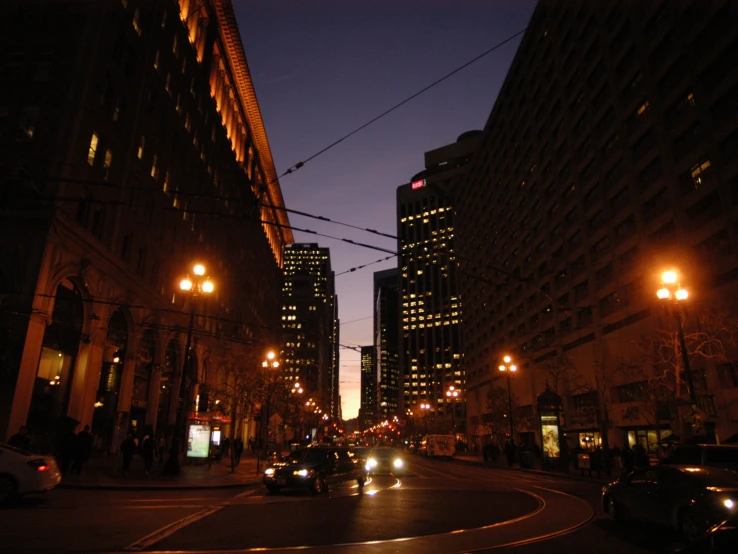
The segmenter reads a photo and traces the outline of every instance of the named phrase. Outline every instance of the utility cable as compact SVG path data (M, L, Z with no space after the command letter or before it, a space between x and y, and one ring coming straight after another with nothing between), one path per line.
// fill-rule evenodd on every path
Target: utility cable
M378 263L380 263L391 259L397 256L397 253L392 255L388 256L372 262L351 268L342 272L335 274L336 277L342 275L356 271Z
M277 177L277 180L300 169L307 163L336 146L350 137L379 120L457 73L493 52L504 45L513 40L525 32L528 28L524 28L467 62L438 79L377 116L338 139L304 160L297 163L289 168L283 173Z

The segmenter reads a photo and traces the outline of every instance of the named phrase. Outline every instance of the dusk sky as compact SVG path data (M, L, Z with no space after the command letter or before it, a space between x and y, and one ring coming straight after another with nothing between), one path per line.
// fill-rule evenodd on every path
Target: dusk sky
M234 0L238 22L278 175L449 72L526 27L536 1L530 0L412 0L372 1ZM454 142L462 132L483 127L520 41L516 39L364 130L306 164L302 169L279 180L287 207L395 235L396 231L395 190L423 168L423 152ZM395 258L336 278L339 307L341 344L358 346L372 344L372 273L396 266ZM333 269L337 273L386 257L383 253L295 231L295 242L315 242L330 248ZM340 387L344 419L357 417L360 399L360 365L358 352L341 348ZM291 214L289 219L294 226L367 243L395 251L397 242L364 232Z

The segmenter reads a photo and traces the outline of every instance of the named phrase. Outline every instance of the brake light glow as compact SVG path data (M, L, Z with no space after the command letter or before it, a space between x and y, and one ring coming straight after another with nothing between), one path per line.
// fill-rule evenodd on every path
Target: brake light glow
M28 465L37 471L47 471L51 468L45 462L45 460L41 459L35 459L37 460L32 460L28 462Z

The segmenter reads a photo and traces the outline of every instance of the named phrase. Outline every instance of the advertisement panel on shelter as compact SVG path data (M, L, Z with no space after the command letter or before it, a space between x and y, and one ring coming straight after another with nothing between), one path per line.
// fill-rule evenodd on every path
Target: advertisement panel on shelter
M187 450L187 457L198 458L207 458L208 456L210 440L210 426L202 424L192 424L189 428L189 432Z

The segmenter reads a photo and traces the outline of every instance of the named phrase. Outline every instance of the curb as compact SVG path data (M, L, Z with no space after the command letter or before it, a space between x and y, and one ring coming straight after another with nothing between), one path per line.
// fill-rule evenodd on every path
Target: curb
M133 485L113 484L109 485L103 484L67 483L62 482L56 488L84 490L100 490L123 491L127 490L136 491L153 491L176 490L205 490L230 489L254 487L260 485L260 482L233 483L216 485L190 485L184 484L180 485L176 484L148 485L144 484L140 485Z
M456 458L453 460L461 463L483 467L495 467L493 468L509 471L516 471L535 475L539 475L555 477L576 481L580 481L592 483L605 484L616 478L607 478L603 480L592 477L581 476L573 475L569 473L561 473L541 470L500 466L490 466L481 461L480 462Z

